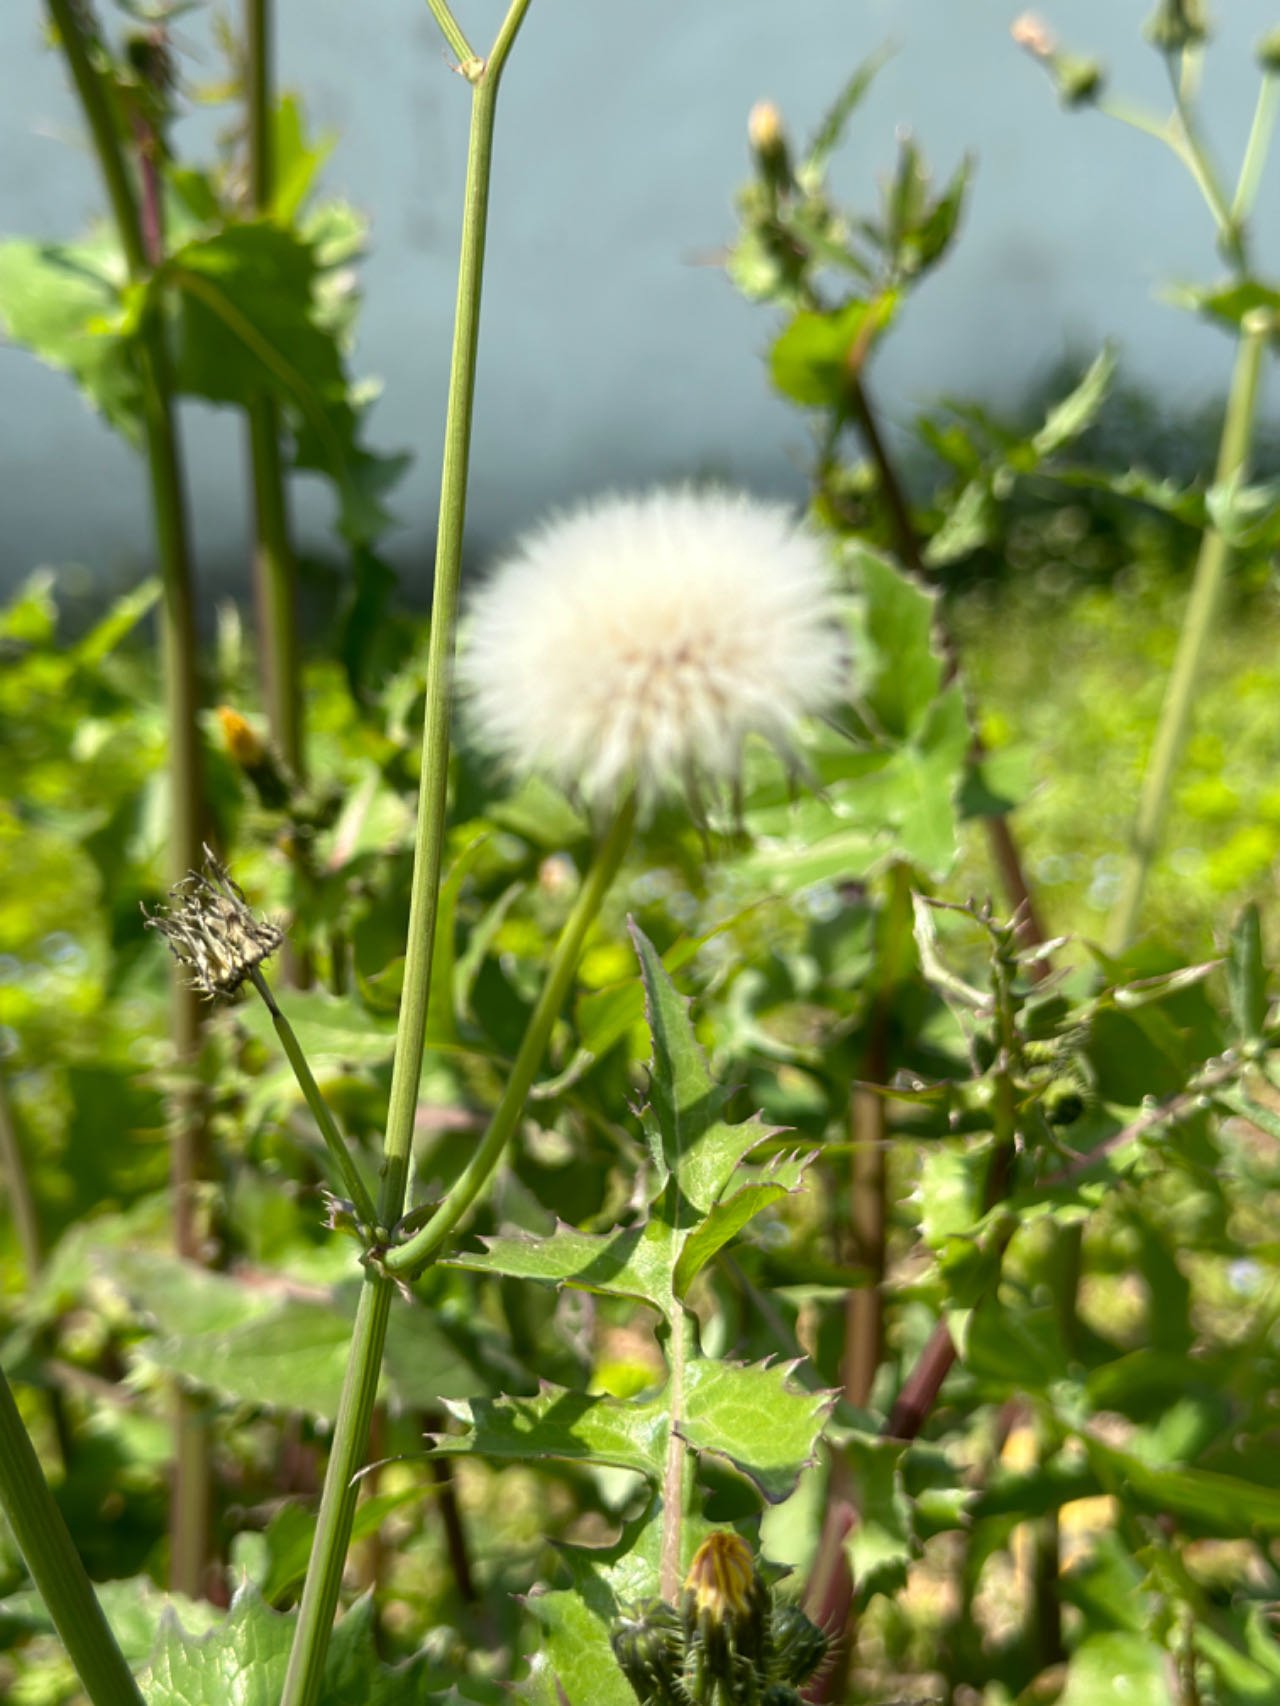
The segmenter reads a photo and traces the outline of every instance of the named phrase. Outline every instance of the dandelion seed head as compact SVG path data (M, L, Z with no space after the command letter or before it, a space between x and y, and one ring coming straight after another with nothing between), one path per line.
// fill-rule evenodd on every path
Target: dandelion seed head
M595 805L634 785L646 802L674 788L731 782L739 771L744 741L755 733L787 751L799 718L833 704L843 682L843 649L834 616L831 579L822 546L781 507L730 492L675 489L631 497L610 496L553 519L520 542L474 599L458 674L478 740L517 772L540 771Z

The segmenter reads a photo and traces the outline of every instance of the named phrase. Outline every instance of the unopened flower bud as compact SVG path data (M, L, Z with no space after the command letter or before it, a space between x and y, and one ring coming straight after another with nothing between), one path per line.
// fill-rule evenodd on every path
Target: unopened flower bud
M1015 43L1036 57L1042 59L1048 59L1057 49L1056 39L1045 22L1034 13L1028 12L1019 16L1011 26L1011 36Z
M782 192L790 186L792 177L790 157L781 115L775 104L767 100L756 103L752 108L748 118L748 140L765 183L775 192Z
M247 769L262 762L266 754L265 744L243 715L229 706L219 706L216 712L227 748L236 763Z
M772 1640L776 1669L787 1684L796 1685L804 1684L822 1665L830 1649L830 1639L805 1613L796 1601L780 1599L774 1604L772 1618Z
M697 1650L697 1668L726 1682L744 1668L763 1676L770 1644L768 1591L758 1572L750 1546L737 1533L722 1531L711 1534L696 1551L684 1585L683 1614L687 1649Z
M1105 72L1100 62L1095 59L1057 53L1050 64L1062 104L1072 108L1092 104L1099 98L1105 82Z
M1280 75L1280 25L1268 32L1259 42L1256 51L1257 61L1265 74L1273 76Z
M676 1613L661 1601L656 1600L617 1620L611 1635L611 1645L619 1665L638 1698L646 1706L674 1706L682 1697L679 1673L682 1659L682 1629Z
M1145 33L1149 41L1163 52L1173 53L1198 44L1207 38L1209 31L1209 19L1204 0L1160 0L1145 27Z
M216 712L228 753L245 774L264 806L271 810L280 810L288 804L294 791L290 778L275 753L241 713L228 706L220 706Z

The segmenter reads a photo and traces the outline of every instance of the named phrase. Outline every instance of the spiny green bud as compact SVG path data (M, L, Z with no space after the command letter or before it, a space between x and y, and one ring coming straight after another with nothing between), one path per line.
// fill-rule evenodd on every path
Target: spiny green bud
M772 1639L775 1670L787 1683L797 1685L804 1683L818 1670L828 1655L830 1643L826 1634L811 1621L796 1601L779 1600L774 1603L772 1618Z
M675 1612L660 1600L654 1600L618 1620L611 1634L611 1645L619 1665L639 1700L646 1706L687 1706L689 1697L680 1680L683 1640L681 1624Z
M1256 52L1258 63L1266 75L1280 75L1280 25L1268 32L1258 44Z
M1144 28L1147 39L1160 50L1170 54L1205 41L1209 33L1209 19L1204 0L1161 0Z

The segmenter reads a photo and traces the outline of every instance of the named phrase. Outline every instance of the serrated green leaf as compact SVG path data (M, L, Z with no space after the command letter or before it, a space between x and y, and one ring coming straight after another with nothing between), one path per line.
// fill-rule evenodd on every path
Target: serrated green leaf
M868 676L858 682L858 692L879 729L901 741L921 728L942 686L944 664L936 642L936 596L911 580L884 557L860 547L850 564L863 604L865 629L871 648Z
M80 244L62 245L16 240L0 244L0 325L13 342L22 345L47 364L70 373L92 406L129 439L136 442L140 429L141 390L132 335L121 318L126 272L117 244L107 236Z
M708 1261L758 1214L785 1196L800 1189L810 1157L780 1157L771 1166L758 1170L756 1177L729 1192L713 1207L705 1218L685 1239L671 1280L676 1298L684 1299L694 1279Z
M172 1613L165 1619L149 1660L138 1680L150 1706L276 1706L281 1694L292 1636L293 1619L271 1612L254 1590L241 1590L222 1621L201 1635L189 1635Z
M253 1587L239 1590L224 1618L198 1634L190 1633L171 1611L164 1620L149 1659L138 1679L149 1706L275 1706L281 1695L296 1618L272 1610ZM378 1656L371 1596L365 1596L347 1611L333 1630L318 1696L319 1706L393 1706L408 1699L423 1697L430 1669L424 1655L415 1655L395 1667L384 1665Z
M725 1456L756 1485L770 1504L780 1503L793 1490L803 1469L813 1460L822 1429L833 1402L832 1395L795 1389L789 1382L793 1366L780 1364L737 1365L696 1357L685 1369L684 1412L674 1420L679 1434L692 1448Z
M660 1478L665 1459L668 1428L667 1388L657 1398L620 1400L544 1385L536 1396L448 1403L449 1412L468 1429L463 1435L431 1435L432 1450L445 1454L472 1454L500 1460L537 1460L590 1461L633 1471L655 1482Z
M673 1235L670 1228L656 1220L641 1225L618 1229L606 1234L587 1234L560 1222L548 1236L506 1235L484 1239L484 1252L458 1254L446 1265L557 1284L566 1284L602 1294L632 1297L647 1302L668 1316L672 1311Z
M1103 349L1091 364L1073 391L1050 410L1043 425L1031 441L1036 456L1042 460L1054 454L1083 434L1095 421L1108 393L1117 365L1115 353L1109 347Z
M656 950L633 922L630 932L640 962L647 1018L653 1042L649 1100L652 1118L648 1123L650 1149L660 1187L671 1181L670 1201L661 1216L677 1230L690 1230L694 1218L702 1218L713 1208L741 1160L771 1132L756 1117L731 1127L719 1118L728 1094L714 1082L688 1016L689 1001L678 993Z
M695 1450L713 1452L728 1459L757 1486L767 1501L775 1504L788 1495L812 1457L832 1400L829 1395L795 1389L789 1382L791 1367L777 1364L735 1365L695 1356L685 1367L682 1410L672 1417L673 1394L670 1382L650 1398L621 1400L544 1385L536 1396L448 1403L447 1408L466 1427L466 1433L432 1436L433 1450L449 1454L472 1454L504 1460L544 1459L597 1462L636 1472L657 1486L665 1468L669 1425Z

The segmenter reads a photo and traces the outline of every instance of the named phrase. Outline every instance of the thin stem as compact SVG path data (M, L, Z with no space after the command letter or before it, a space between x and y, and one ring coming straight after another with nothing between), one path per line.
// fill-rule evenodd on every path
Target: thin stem
M163 589L162 645L170 754L170 874L174 883L199 865L202 845L203 782L198 732L194 598L183 472L173 407L173 386L163 324L155 311L144 314L138 352L144 434L155 536ZM90 44L74 0L46 0L90 132L131 282L145 282L154 256L148 254L138 202L120 143L107 85L93 65ZM208 1528L207 1438L186 1399L176 1397L174 1494L171 1515L171 1586L194 1597L202 1591ZM180 1257L199 1258L194 1192L207 1161L204 1127L187 1094L180 1098L171 1162L175 1247ZM171 997L172 1041L179 1063L191 1061L199 1044L200 1003L174 966ZM145 179L150 217L157 220L159 204L154 177Z
M358 1219L362 1226L372 1229L377 1224L375 1207L348 1147L337 1127L289 1021L276 1002L274 995L259 968L255 967L250 970L250 978L270 1013L277 1034L303 1095L321 1133L337 1176L354 1206Z
M0 1370L0 1504L34 1582L93 1706L143 1706L141 1695L103 1613L61 1513L47 1483L5 1376Z
M498 1105L483 1138L468 1165L424 1227L404 1243L390 1248L383 1263L393 1275L415 1274L432 1259L488 1183L516 1129L534 1079L544 1057L551 1030L561 1010L580 959L585 938L614 879L631 840L635 819L635 800L627 800L599 848L561 932L544 981Z
M279 418L274 399L266 395L253 398L248 404L249 440L255 512L254 574L260 633L260 659L263 692L272 738L283 760L300 780L304 774L298 670L296 564L291 541L279 444ZM260 216L269 214L274 194L272 111L274 103L270 0L246 0L245 22L249 184L253 211Z
M464 33L454 17L445 0L427 0L428 5L451 50L455 55L460 65L465 65L476 57Z
M451 679L461 560L494 124L501 73L531 0L512 0L491 56L472 76L472 106L453 347L447 408L424 721L421 774L405 972L388 1114L379 1219L392 1226L403 1212L424 1047L445 827ZM377 1386L394 1281L370 1266L362 1285L311 1556L282 1697L282 1706L316 1706L354 1512L354 1477L362 1463ZM442 0L431 0L433 10L456 50L467 46Z
M659 1582L660 1597L670 1605L679 1605L682 1577L684 1521L690 1507L693 1490L695 1466L693 1456L682 1439L678 1425L682 1418L685 1372L695 1350L695 1329L692 1317L681 1306L671 1326L668 1348L670 1371L670 1410L662 1495L663 1508Z
M1122 883L1108 932L1109 947L1118 952L1128 944L1135 930L1167 813L1174 777L1192 715L1200 671L1232 557L1231 547L1223 533L1211 525L1205 531L1177 650L1145 776ZM1216 475L1219 489L1245 476L1249 457L1263 353L1274 322L1268 311L1254 310L1244 317L1234 374L1225 417Z
M1182 146L1179 150L1215 220L1223 250L1240 271L1247 270L1247 259L1243 234L1230 206L1203 143L1189 103L1187 89L1175 66L1173 55L1165 55L1166 63L1173 93Z
M0 1171L3 1175L18 1243L21 1251L29 1285L33 1285L42 1263L42 1242L38 1215L4 1078L0 1074Z
M1267 71L1263 76L1231 210L1232 218L1237 226L1243 226L1252 212L1260 180L1269 152L1280 99L1280 77Z

